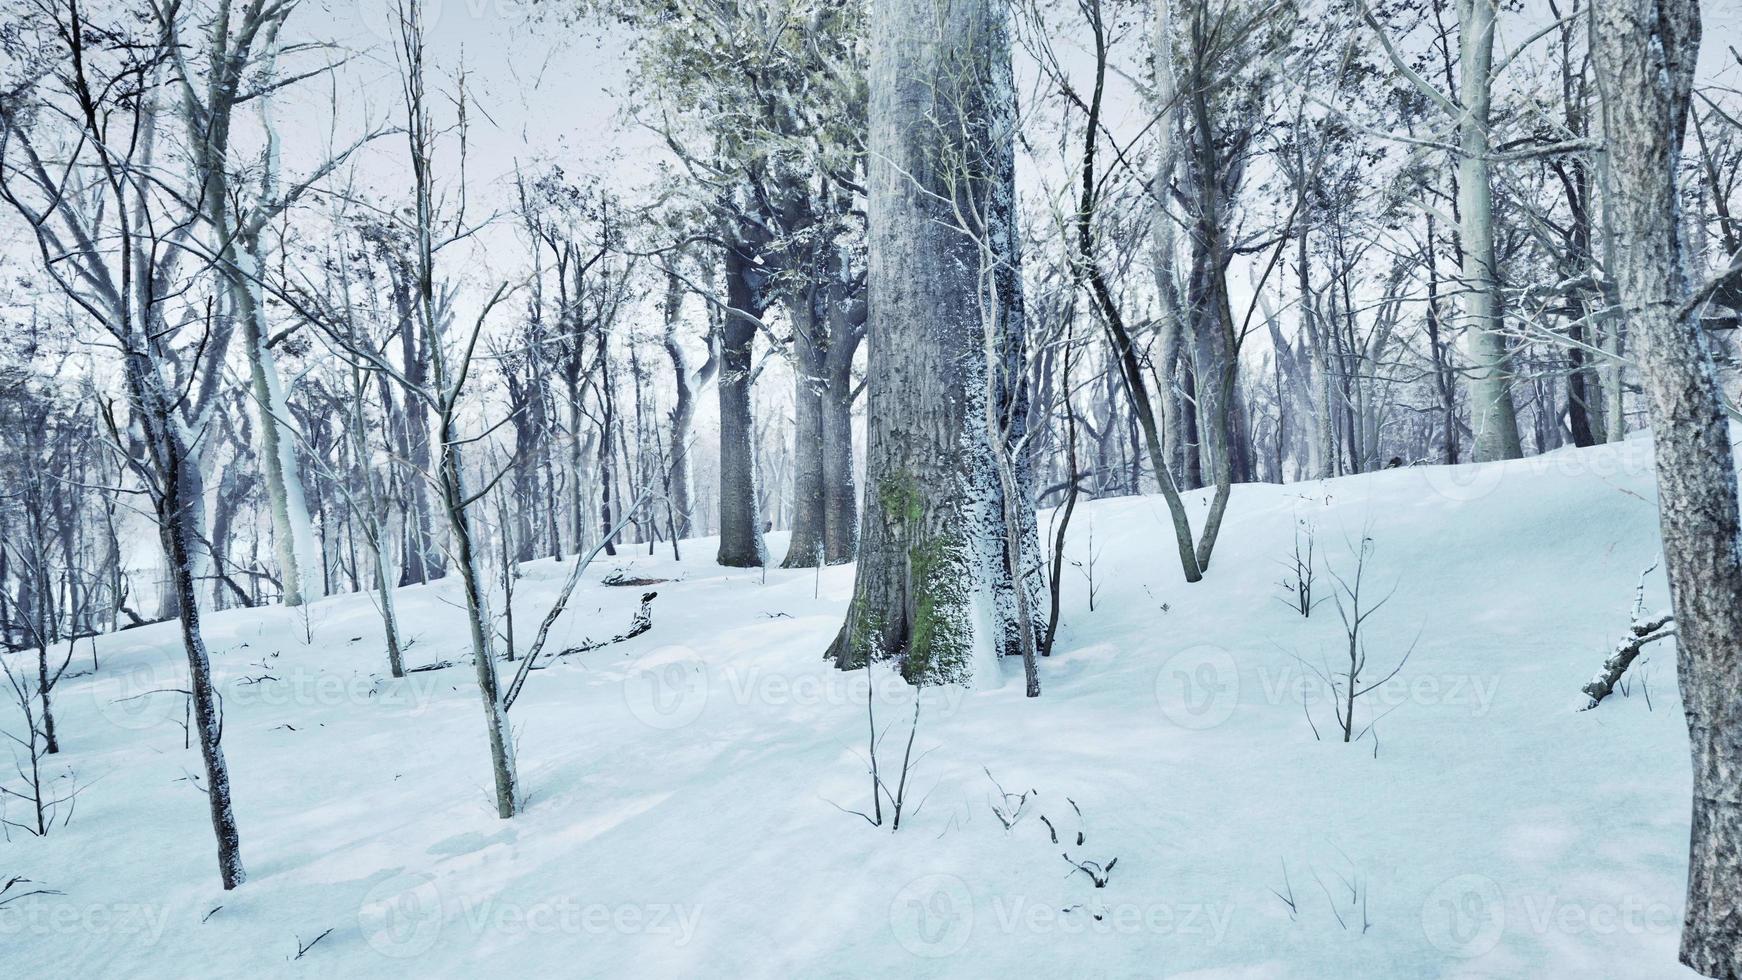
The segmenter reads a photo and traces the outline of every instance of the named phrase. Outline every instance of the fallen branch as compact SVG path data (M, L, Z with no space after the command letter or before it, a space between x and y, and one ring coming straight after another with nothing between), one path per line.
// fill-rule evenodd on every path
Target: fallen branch
M1655 562L1642 572L1636 589L1635 600L1627 636L1623 638L1595 676L1580 690L1589 697L1589 702L1582 710L1589 710L1596 707L1615 690L1622 676L1637 658L1646 645L1676 635L1673 612L1662 612L1649 618L1643 618L1645 578L1657 567Z
M631 576L623 569L616 569L600 581L602 585L614 587L642 587L664 583L671 580L664 578L658 578Z
M552 655L551 659L588 652L631 639L641 635L652 628L651 613L651 601L657 597L658 592L649 592L642 595L640 604L628 629L624 632L602 641L585 640L580 645L564 649Z
M625 511L621 519L584 555L579 555L555 601L540 624L534 642L504 693L503 711L507 711L518 697L528 675L543 648L552 627L564 610L583 573L595 557L632 519L639 509L650 498L651 490L644 490ZM650 597L643 596L643 612Z
M1644 646L1676 634L1673 613L1662 613L1648 620L1633 622L1629 628L1629 635L1618 644L1615 651L1604 663L1602 668L1582 690L1590 699L1584 710L1595 708L1614 691L1621 677L1638 656Z

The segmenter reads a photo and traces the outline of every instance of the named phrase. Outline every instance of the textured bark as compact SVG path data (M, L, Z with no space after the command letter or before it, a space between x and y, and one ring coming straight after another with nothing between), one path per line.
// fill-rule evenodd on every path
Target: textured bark
M829 655L844 669L873 658L898 657L909 680L930 683L996 679L998 654L1022 653L1007 644L1018 632L1014 594L999 585L1009 527L987 424L987 398L1000 398L999 383L988 375L988 318L994 343L1020 343L1021 320L1013 241L1013 98L1006 10L990 0L880 0L871 11L869 275L870 295L867 487L854 598ZM1025 485L1012 509L1033 513ZM983 247L1005 266L990 276Z
M1618 240L1609 258L1634 338L1653 430L1664 555L1678 631L1678 673L1692 754L1693 790L1688 886L1680 955L1682 962L1708 977L1742 977L1742 690L1737 683L1742 671L1742 535L1732 449L1705 333L1697 318L1676 180L1701 32L1698 0L1600 0L1594 5L1593 50L1598 76L1605 80L1604 114L1613 226Z
M827 509L824 458L824 387L826 383L827 312L821 308L824 284L816 282L797 292L786 305L793 330L790 364L794 376L793 489L789 546L781 567L790 568L813 567L824 562Z
M736 247L724 249L729 310L721 327L721 366L718 388L720 411L720 543L716 561L725 566L758 567L766 564L767 556L762 531L755 467L754 428L751 401L753 345L757 330L756 323L734 311L743 311L759 318L767 307L764 274Z
M216 840L221 881L226 891L246 882L226 761L222 748L222 717L212 682L209 656L202 636L195 569L200 551L199 529L203 523L204 481L191 453L187 433L174 414L174 401L154 360L144 349L146 340L129 334L125 370L130 403L144 437L158 484L154 504L189 669L188 695L205 771L205 793Z
M1177 220L1169 207L1179 173L1183 139L1177 71L1174 52L1171 2L1154 3L1155 17L1149 39L1154 70L1154 111L1159 114L1157 163L1151 191L1153 206L1151 233L1153 273L1157 295L1156 394L1160 407L1160 423L1173 479L1183 479L1183 435L1182 412L1186 410L1172 381L1180 359L1183 313L1178 271Z
M1459 118L1458 199L1461 227L1463 312L1475 455L1478 461L1520 458L1522 454L1516 412L1510 389L1512 377L1496 263L1493 202L1488 160L1492 62L1496 13L1494 0L1460 0Z
M451 430L451 412L443 420L441 432L441 462L438 478L466 599L476 679L486 722L487 739L491 755L496 804L499 818L512 818L518 806L514 747L498 677L494 649L495 634L488 606L488 591L474 544L466 501L468 496L461 466L458 438Z

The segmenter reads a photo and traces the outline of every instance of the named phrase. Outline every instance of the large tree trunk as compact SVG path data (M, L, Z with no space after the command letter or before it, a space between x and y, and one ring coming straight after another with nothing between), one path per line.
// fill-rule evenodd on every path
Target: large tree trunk
M787 306L793 329L791 366L794 377L794 428L792 441L794 458L792 522L789 545L782 568L812 568L824 562L827 510L824 458L824 400L827 312L820 308L824 283L814 282L794 295Z
M728 304L731 308L722 324L721 367L718 388L720 407L720 543L716 561L723 566L758 567L766 564L767 557L762 532L755 466L754 425L751 401L753 348L757 325L737 311L742 311L759 318L766 308L764 275L741 250L729 246L724 250Z
M870 186L869 278L870 294L867 490L854 598L830 655L842 669L865 663L867 658L900 657L903 674L914 682L998 682L998 655L1022 653L1009 642L1020 634L1008 580L1000 587L1008 527L985 399L1002 397L998 379L989 377L987 343L1019 343L1022 329L1013 245L1013 100L1006 10L992 0L884 0L873 7L869 152ZM1030 510L1027 487L1019 487L1012 510ZM988 271L987 253L1005 268Z
M1475 455L1478 461L1520 458L1522 453L1515 408L1510 389L1512 379L1496 259L1493 203L1488 160L1492 60L1496 13L1494 0L1460 0L1459 98L1463 111L1459 119L1458 200L1461 226L1463 309Z
M1618 240L1609 257L1634 337L1653 431L1664 554L1678 630L1678 673L1692 753L1693 791L1688 887L1680 956L1683 963L1710 977L1742 978L1742 697L1737 684L1742 672L1742 534L1732 448L1706 337L1692 293L1676 180L1701 32L1698 0L1599 0L1594 9L1593 52L1599 76L1608 80L1604 110L1612 217Z

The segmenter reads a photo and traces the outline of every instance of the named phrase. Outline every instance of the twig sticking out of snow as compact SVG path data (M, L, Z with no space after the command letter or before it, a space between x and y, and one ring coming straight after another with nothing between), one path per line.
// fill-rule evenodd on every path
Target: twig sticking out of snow
M1289 908L1291 921L1296 920L1298 916L1298 905L1293 892L1286 865L1286 860L1282 860L1282 867L1284 882L1284 890L1280 892L1274 889L1269 890Z
M921 707L921 686L914 687L914 711L896 788L892 791L879 772L878 750L887 729L880 733L877 729L874 716L875 686L871 679L871 658L867 656L865 666L867 679L868 765L872 782L873 814L847 809L828 800L838 810L862 817L870 826L881 827L883 823L883 802L886 798L892 807L892 832L899 830L901 818L907 803L906 791L911 773L931 750L924 751L916 758L913 753ZM927 799L923 797L908 812L910 816L917 813Z
M293 959L300 960L310 950L316 945L333 932L333 928L329 927L305 945L298 937L298 951Z
M1019 795L1008 793L986 767L983 771L996 788L999 797L988 801L990 808L1007 833L1024 817L1029 799L1038 793L1032 789ZM1054 834L1054 843L1058 842Z
M1067 852L1060 855L1077 870L1089 876L1097 889L1105 888L1118 859L1116 857L1108 862L1104 867L1096 862L1090 861L1079 862L1071 859Z
M22 891L18 890L21 886L37 884L30 879L19 876L10 876L0 886L0 909L29 897L38 896L57 896L65 893L53 889L37 888Z

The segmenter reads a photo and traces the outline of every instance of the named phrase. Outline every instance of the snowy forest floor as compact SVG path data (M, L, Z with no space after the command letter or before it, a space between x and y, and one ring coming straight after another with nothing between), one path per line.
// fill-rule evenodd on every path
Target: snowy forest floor
M0 844L0 880L19 874L54 892L0 909L0 957L7 977L468 976L1213 976L1217 977L1676 976L1690 777L1671 642L1648 647L1627 693L1585 713L1580 689L1624 632L1637 578L1659 551L1648 440L1503 464L1397 470L1318 483L1237 487L1207 580L1183 584L1157 496L1086 503L1072 526L1057 653L1042 664L1043 697L1027 701L1014 661L997 690L925 690L908 811L897 834L842 811L868 808L866 675L837 673L821 659L852 590L852 568L762 572L716 567L711 541L595 563L551 639L553 649L621 632L645 590L598 584L614 567L661 579L648 634L535 671L513 712L527 812L507 823L494 816L484 732L454 580L398 592L411 665L456 658L462 665L391 681L370 597L325 598L301 613L280 608L228 611L207 618L249 883L221 891L195 748L185 748L180 696L185 668L173 623L100 638L101 670L65 679L55 693L64 755L83 789L69 827ZM1373 538L1366 597L1396 596L1368 621L1368 679L1381 679L1416 642L1398 675L1357 704L1357 731L1379 716L1375 735L1345 746L1315 668L1336 670L1346 647L1326 567L1349 577L1362 533ZM1322 605L1305 620L1280 599L1298 520L1315 525ZM884 774L899 769L913 694L881 668L874 675ZM524 646L568 567L547 560L528 564L516 593L517 635ZM1011 795L1032 791L1018 821L1006 832L990 773ZM1102 889L1060 855L1115 866ZM1660 572L1647 579L1647 612L1669 605ZM1091 539L1097 596L1088 610ZM89 670L87 642L72 671Z

